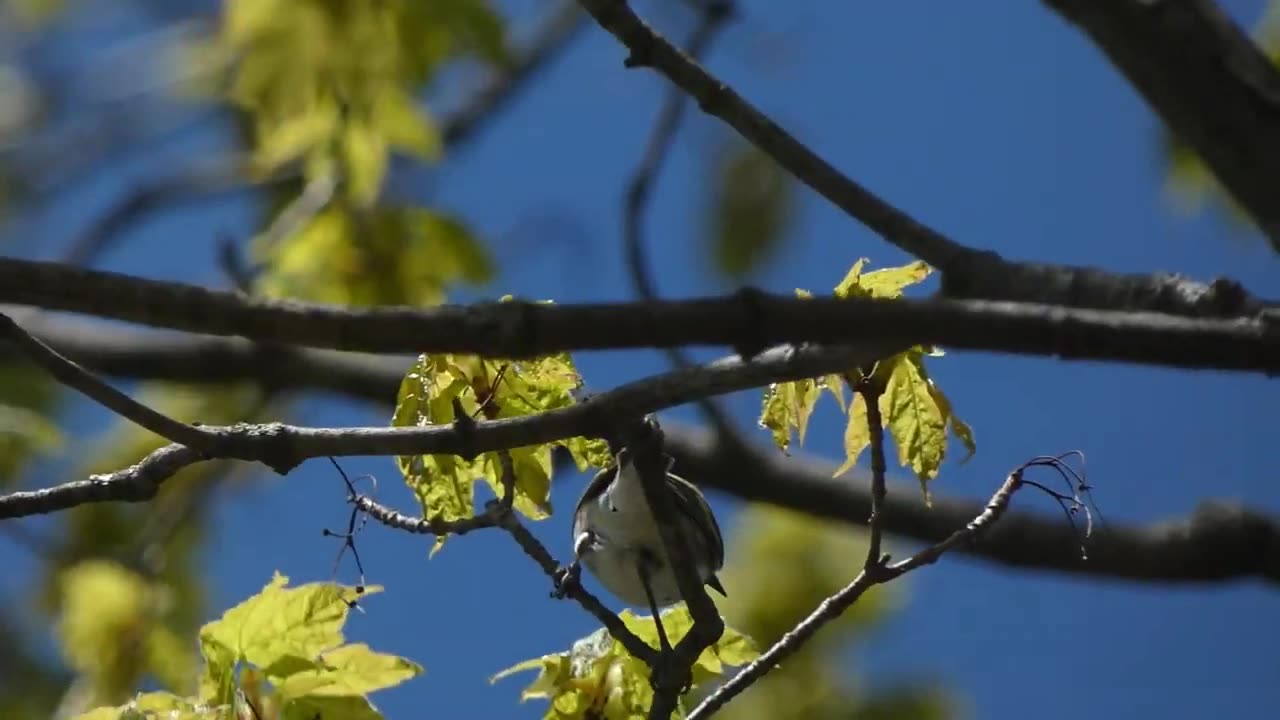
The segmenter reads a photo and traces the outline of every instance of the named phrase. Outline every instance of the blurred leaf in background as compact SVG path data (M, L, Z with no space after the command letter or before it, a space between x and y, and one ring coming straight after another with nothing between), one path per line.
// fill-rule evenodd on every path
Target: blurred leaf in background
M730 279L739 281L760 270L778 251L797 211L794 181L777 163L754 146L735 138L710 154L710 166L707 173L706 235L713 268Z

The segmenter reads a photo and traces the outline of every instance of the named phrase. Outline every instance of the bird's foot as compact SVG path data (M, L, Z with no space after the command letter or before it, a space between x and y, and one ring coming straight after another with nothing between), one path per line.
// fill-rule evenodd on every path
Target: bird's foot
M558 599L563 599L571 592L573 588L578 586L580 582L580 565L575 561L566 566L557 569L553 575L553 581L554 587L551 593L551 597Z

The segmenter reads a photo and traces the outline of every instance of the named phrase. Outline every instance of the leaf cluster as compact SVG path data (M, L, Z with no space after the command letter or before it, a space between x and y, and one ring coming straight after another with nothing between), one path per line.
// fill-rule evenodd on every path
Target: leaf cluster
M850 471L871 441L865 395L857 390L866 382L876 389L877 404L882 423L897 447L899 464L913 471L928 498L927 483L936 477L946 455L949 437L958 439L970 455L977 449L972 429L953 412L952 403L928 375L924 358L942 356L939 349L917 346L879 362L873 368L851 368L845 372L824 377L771 385L765 394L758 424L769 431L779 448L787 453L794 435L803 444L813 409L824 392L831 394L847 417L844 444L846 459L835 472L837 476ZM897 267L863 273L866 259L859 259L833 291L836 297L891 300L901 297L905 289L926 279L932 270L920 261ZM799 297L813 297L808 291L797 290ZM846 399L846 390L854 390L851 401Z

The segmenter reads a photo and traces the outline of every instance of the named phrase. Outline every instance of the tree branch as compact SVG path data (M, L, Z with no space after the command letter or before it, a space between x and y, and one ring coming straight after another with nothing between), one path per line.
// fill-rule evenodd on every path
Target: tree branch
M362 309L265 299L42 262L0 258L0 302L33 305L183 330L318 347L379 352L461 352L496 357L527 357L561 351L669 347L698 344L730 346L747 355L780 343L816 342L831 345L872 342L890 345L938 344L952 349L990 351L1221 370L1280 372L1280 324L1268 315L1235 319L1190 318L1152 313L1073 309L1024 303L937 299L884 301L868 299L798 298L751 291L715 298L644 303L553 305L520 301L415 309L401 307Z
M696 100L703 111L723 120L807 185L898 247L945 272L958 260L974 252L913 219L846 176L791 135L643 22L631 9L625 0L578 0L603 28L615 36L630 51L625 63L629 67L652 66Z
M211 446L215 438L199 428L179 421L140 403L114 388L32 336L25 331L7 315L0 313L0 335L61 383L79 392L117 414L170 441L203 450Z
M213 438L212 446L198 453L177 444L158 450L132 468L46 489L0 496L0 518L47 513L87 503L114 500L136 502L152 498L162 482L180 468L202 460L224 458L263 462L282 474L306 459L327 456L373 455L470 454L540 444L577 436L601 437L627 420L712 395L717 395L776 382L820 375L866 363L895 352L900 348L861 349L776 348L748 362L732 358L623 385L570 407L527 416L479 422L462 429L456 426L316 428L273 423L260 425L204 426L199 429Z
M980 560L1017 567L1148 582L1208 582L1252 578L1280 584L1280 522L1236 504L1216 502L1203 505L1191 517L1144 528L1111 524L1093 536L1088 562L1081 560L1068 529L1038 514L1013 513L979 545L958 550ZM329 391L391 407L408 360L325 351L263 347L238 339L168 337L43 317L25 321L37 336L90 368L122 378L160 379L201 383L247 380L282 391ZM771 449L721 444L709 433L666 420L664 449L676 458L678 471L704 485L746 500L764 502L852 525L866 525L871 509L868 491L855 484L832 478L834 464L801 457L784 457ZM915 492L890 495L886 502L886 532L900 536L935 543L981 508L970 502L935 497L932 508L926 507Z
M1280 178L1280 74L1271 61L1213 0L1167 0L1163 2L1141 2L1137 0L1045 0L1047 5L1085 32L1145 99L1177 137L1190 144L1224 186L1253 219L1280 252L1280 202L1276 202Z
M688 720L700 720L711 716L728 702L780 664L786 658L798 650L823 627L857 602L865 592L876 585L883 584L925 564L933 562L948 550L966 541L972 541L994 524L1006 511L1014 493L1022 487L1023 467L1010 474L980 514L947 538L904 562L891 566L882 565L880 558L867 557L869 563L852 582L825 600L809 615L770 648L709 696L688 716Z
M347 481L350 502L355 506L357 513L362 513L388 527L411 533L437 536L460 535L486 528L500 528L507 532L521 549L552 579L556 578L560 566L543 544L523 525L513 512L515 472L509 452L499 452L502 467L502 497L490 501L483 512L472 517L449 521L439 518L411 517L374 501L370 497L357 493L351 483ZM615 639L619 640L634 656L652 664L656 656L652 649L629 629L618 615L607 608L592 594L576 582L562 587L563 594L573 599L599 620ZM344 536L348 547L355 548L350 534Z
M692 551L692 539L686 536L670 493L666 488L668 458L662 450L663 432L654 419L647 419L633 424L624 434L625 443L641 481L644 497L658 526L659 537L675 578L677 588L689 611L693 624L685 635L669 653L659 657L657 663L651 663L654 692L648 718L663 720L670 718L677 707L679 695L691 681L692 667L702 652L716 642L724 632L724 622L697 572ZM653 621L660 626L661 620L656 614ZM659 635L665 647L665 635Z
M1059 266L1006 261L995 253L969 248L916 220L841 173L644 23L623 0L578 0L604 28L617 37L630 52L625 65L653 67L698 102L702 110L724 121L801 181L896 246L942 271L947 296L1024 301L1085 308L1139 310L1219 317L1252 314L1269 304L1252 297L1236 282L1219 279L1208 287L1179 277L1160 274L1148 276L1110 273L1094 268ZM1142 3L1085 0L1077 4L1136 7ZM1210 105L1195 105L1194 115L1211 123L1213 114L1199 110ZM1180 45L1170 41L1160 50L1176 54ZM1176 87L1178 73L1169 72L1170 82ZM1276 183L1257 186L1268 190ZM1280 159L1280 151L1268 156Z
M1147 526L1108 524L1090 538L1087 561L1080 556L1078 535L1061 522L1038 513L1013 513L1002 520L978 545L960 546L956 551L1006 566L1148 582L1198 583L1257 578L1280 586L1280 521L1236 503L1205 502L1190 517ZM668 424L666 450L676 458L677 471L706 485L749 501L762 502L849 524L865 525L871 509L870 495L863 487L833 478L834 463L781 455L768 449L716 446L713 436ZM893 534L931 543L944 541L954 529L980 513L983 507L970 501L935 497L927 507L918 492L890 493L885 501L886 529Z

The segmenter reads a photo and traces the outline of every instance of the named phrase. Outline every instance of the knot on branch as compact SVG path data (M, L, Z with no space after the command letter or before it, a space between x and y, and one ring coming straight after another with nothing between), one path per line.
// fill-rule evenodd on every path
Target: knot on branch
M266 465L280 475L286 475L306 458L294 446L291 429L285 423L279 422L256 424L241 422L220 430L208 430L217 433L217 438L204 454L206 458L223 457L257 461Z

